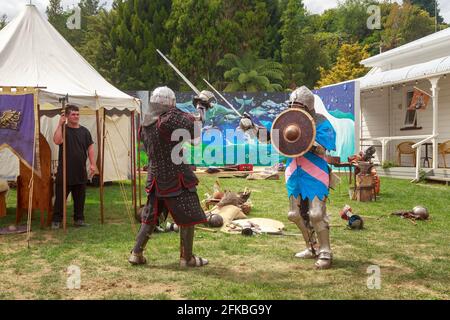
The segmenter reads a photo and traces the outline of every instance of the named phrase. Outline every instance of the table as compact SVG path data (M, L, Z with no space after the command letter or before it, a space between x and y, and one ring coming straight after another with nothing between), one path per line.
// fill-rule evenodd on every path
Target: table
M353 164L349 162L344 162L337 164L333 164L334 167L338 168L339 174L340 172L340 168L348 168L349 170L349 185L353 184L352 183L352 172Z
M434 145L432 143L428 142L423 144L425 148L425 157L421 158L423 159L423 166L425 166L425 162L427 162L428 167L430 167L430 159L431 159L433 158L429 156L428 150L428 146Z

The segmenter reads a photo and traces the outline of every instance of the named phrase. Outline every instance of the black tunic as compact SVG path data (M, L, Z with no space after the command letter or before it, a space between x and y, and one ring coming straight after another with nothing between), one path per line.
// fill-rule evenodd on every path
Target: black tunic
M185 129L194 139L194 117L176 108L172 108L160 116L157 122L141 129L141 138L145 147L149 159L147 184L146 189L148 196L147 204L142 216L142 223L156 223L159 215L165 207L169 210L177 224L181 226L188 226L206 222L206 217L200 203L196 190L198 179L188 164L184 162L177 164L172 161L172 151L181 141L171 141L172 133L177 129Z
M86 164L89 146L93 144L93 141L90 133L88 129L82 126L78 128L73 128L66 126L66 143L67 147L66 160L66 168L67 185L71 186L74 185L87 184L87 175ZM58 184L62 184L63 158L63 143L59 147L59 152L58 167L56 179Z

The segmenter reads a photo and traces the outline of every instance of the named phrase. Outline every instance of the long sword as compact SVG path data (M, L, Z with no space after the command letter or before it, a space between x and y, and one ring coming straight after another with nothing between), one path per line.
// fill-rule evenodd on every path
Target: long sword
M233 106L229 101L227 101L225 97L218 91L205 79L203 79L206 84L218 95L219 95L228 106L232 108L232 109L238 116L242 118L242 116Z
M174 70L185 82L198 96L200 93L200 92L178 69L159 49L156 49L156 50L161 56Z

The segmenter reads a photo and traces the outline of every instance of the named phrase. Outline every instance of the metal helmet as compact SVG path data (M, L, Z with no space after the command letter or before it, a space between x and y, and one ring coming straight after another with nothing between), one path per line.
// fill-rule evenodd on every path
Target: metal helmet
M221 215L217 214L210 214L208 217L208 225L211 227L222 227L223 223L224 223L223 218Z
M175 93L171 89L166 86L162 87L159 87L155 89L154 90L151 94L150 101L150 105L155 104L157 104L170 107L174 107L176 104L176 100Z
M291 107L296 105L300 105L305 107L305 108L309 113L314 112L314 99L315 101L314 95L305 85L294 90L291 94L289 99L289 103Z
M428 209L422 206L417 206L413 208L412 213L416 219L424 220L428 219L429 215Z
M159 116L166 112L168 109L176 106L176 100L175 93L169 87L163 86L165 87L159 87L153 90L150 97L150 104L148 110L143 112L143 121L142 125L145 127L150 125L154 123L158 120Z
M353 215L349 218L348 223L348 227L351 229L363 229L364 223L363 219L358 215Z
M206 90L202 90L198 95L193 98L193 102L194 106L198 106L196 105L200 103L208 108L212 107L212 104L216 102L216 99L214 95L211 91Z

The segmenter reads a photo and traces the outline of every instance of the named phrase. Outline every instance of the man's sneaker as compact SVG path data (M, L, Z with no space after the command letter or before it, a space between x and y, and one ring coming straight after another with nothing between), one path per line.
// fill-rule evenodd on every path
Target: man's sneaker
M56 230L61 228L61 223L59 222L52 222L51 228L52 230Z
M74 226L77 227L85 227L90 226L83 221L85 220L78 220L74 222Z

